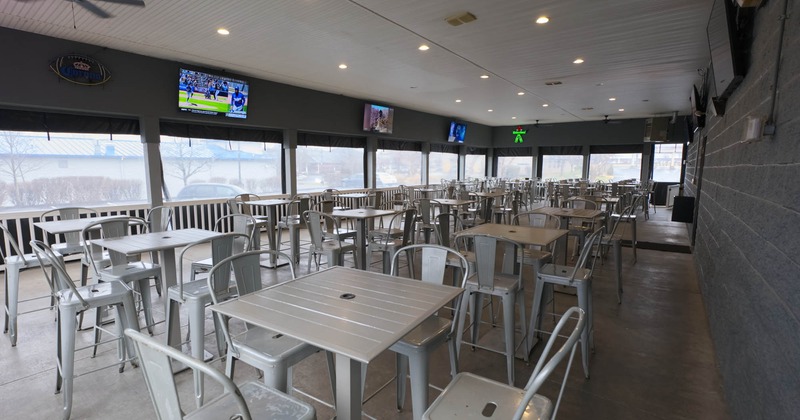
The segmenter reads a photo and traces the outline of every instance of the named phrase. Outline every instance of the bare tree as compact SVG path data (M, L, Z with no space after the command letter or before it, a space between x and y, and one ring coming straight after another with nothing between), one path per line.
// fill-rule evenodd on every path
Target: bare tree
M194 175L203 170L211 165L212 159L201 157L197 149L189 146L189 139L181 138L169 143L169 147L165 148L166 156L165 162L174 169L168 175L181 179L185 187L188 183L188 180Z
M11 192L10 197L15 205L20 204L22 196L20 189L21 184L25 182L25 175L42 167L42 165L37 163L31 159L32 155L36 150L35 144L23 138L20 138L16 132L4 131L0 131L0 173L9 176L11 183Z

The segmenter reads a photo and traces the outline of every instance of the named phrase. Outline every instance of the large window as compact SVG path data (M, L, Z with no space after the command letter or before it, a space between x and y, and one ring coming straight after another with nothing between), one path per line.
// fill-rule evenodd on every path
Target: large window
M499 178L514 179L519 179L530 178L532 175L532 156L498 156L498 164L497 175Z
M609 182L630 179L639 179L641 175L641 165L642 153L593 153L590 155L589 168L589 179L593 181L601 180L605 182Z
M465 158L465 179L474 178L481 178L485 177L485 167L486 159L485 155L478 155L468 154Z
M49 133L33 132L0 131L0 207L18 210L66 206L92 206L146 201L146 181L143 148L138 135L116 135L102 134Z
M653 173L653 180L659 182L680 182L681 165L682 161L684 143L678 143L676 144L656 144L654 152Z
M327 188L343 189L358 188L363 188L364 184L363 165L364 154L363 149L344 147L298 146L296 151L297 171L297 192L306 192L321 191Z
M582 178L583 159L583 155L542 155L542 179L554 179L558 180L565 179L578 179Z
M421 182L421 151L415 151L383 149L378 149L376 153L376 169L378 181L376 186L379 188L400 185L419 185Z
M452 153L447 153L431 152L429 155L429 179L430 183L437 183L442 179L450 180L457 179L458 175L458 154Z
M161 136L161 152L164 171L165 187L172 199L195 199L232 197L241 192L249 192L259 194L279 194L282 190L281 163L281 144L269 143L188 138Z

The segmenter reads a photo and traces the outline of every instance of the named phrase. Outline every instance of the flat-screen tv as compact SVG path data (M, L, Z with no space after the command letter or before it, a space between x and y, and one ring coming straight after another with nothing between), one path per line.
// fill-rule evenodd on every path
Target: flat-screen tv
M363 124L363 130L366 131L391 134L393 129L393 109L388 107L371 104L366 104L365 106Z
M746 66L736 31L736 7L731 0L714 0L707 27L707 34L713 72L713 77L709 79L713 86L717 96L710 98L715 102L724 102L738 86L741 82L746 72Z
M227 77L181 68L179 77L178 94L178 110L197 114L214 115L236 118L246 118L248 109L249 87L247 82Z
M464 141L466 129L466 124L454 121L450 125L448 136L448 142L452 142L463 143Z

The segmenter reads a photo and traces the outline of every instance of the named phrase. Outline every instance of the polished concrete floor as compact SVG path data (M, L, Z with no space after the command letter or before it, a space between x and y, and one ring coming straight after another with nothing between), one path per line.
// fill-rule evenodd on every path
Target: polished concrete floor
M638 261L634 263L631 247L623 248L624 295L622 304L617 303L613 279L614 269L613 260L598 262L594 278L595 351L590 356L591 379L584 379L578 359L567 379L567 386L558 415L559 419L727 419L728 415L692 258L690 254L638 249ZM0 418L54 419L60 417L62 397L54 394L56 335L53 311L46 310L20 316L18 345L12 349L6 335L0 341ZM154 411L140 370L128 367L120 374L114 367L76 377L72 419L133 418L154 418ZM319 419L332 418L335 412L328 406L332 400L324 354L318 353L295 366L294 375L295 395L314 404ZM640 216L637 235L640 241L665 237L688 244L686 225L669 223L669 212L660 207L647 222ZM506 378L504 356L464 347L460 360L460 369L502 381ZM363 405L367 416L379 419L411 419L410 394L402 413L395 408L395 388L393 383L378 392ZM394 375L394 354L387 351L369 365L366 396L374 393ZM447 350L441 347L432 357L430 399L434 398L450 380ZM89 351L79 352L76 364L79 374L113 362L116 353L114 344L105 344L97 358L92 359ZM46 294L46 287L37 268L23 273L21 298ZM176 375L185 408L190 410L194 404L191 398L191 372ZM516 386L524 386L534 365L517 360L515 366ZM552 397L556 396L563 372L560 368L539 392ZM257 378L256 370L241 363L237 365L235 381L240 382ZM556 313L576 304L576 297L556 292ZM482 340L493 341L499 328L484 327ZM89 330L78 333L78 343L89 344L93 338ZM217 352L213 335L208 335L205 346L209 351ZM24 309L47 305L44 300L25 304ZM68 263L71 274L79 273L79 263ZM288 274L271 272L271 280L287 278ZM207 395L214 395L219 389L207 382ZM308 272L304 256L299 274ZM212 331L211 318L208 314L206 332ZM547 316L545 328L552 328L552 318ZM163 324L156 325L156 334L163 334ZM529 302L533 287L527 286ZM215 366L222 369L222 362L214 361ZM159 311L156 319L163 319L163 313ZM538 345L534 357L541 351ZM379 271L379 263L372 270ZM155 305L160 308L160 297Z

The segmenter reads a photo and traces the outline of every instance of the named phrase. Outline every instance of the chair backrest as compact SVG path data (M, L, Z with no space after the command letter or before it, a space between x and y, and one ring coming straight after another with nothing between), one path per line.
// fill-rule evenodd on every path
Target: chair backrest
M558 229L560 226L560 220L558 217L549 214L539 213L534 210L534 211L518 213L512 220L512 224L515 225L538 227L553 229Z
M231 380L216 369L211 367L204 362L184 354L180 351L159 342L155 339L132 329L125 329L125 335L133 341L140 364L156 413L158 420L165 420L182 419L184 414L181 408L179 396L175 383L170 360L174 360L192 369L196 374L201 373L210 377L222 385L223 392L233 398L236 403L237 413L231 413L231 419L252 419L247 404L238 388Z
M369 201L368 207L376 209L380 209L383 205L383 200L384 190L371 190L369 192L368 203Z
M83 218L97 217L101 214L97 210L89 208L77 207L65 207L44 212L40 217L40 220L45 221L48 219L57 220L73 220ZM80 232L69 232L64 234L65 241L68 247L79 247L82 236Z
M308 210L303 213L303 220L305 221L309 231L310 240L315 249L320 249L325 238L323 232L323 226L325 226L327 232L336 235L334 240L338 240L341 246L341 240L339 236L339 225L336 219L326 214L311 210Z
M499 248L506 252L509 246L511 246L511 252L516 252L523 247L518 243L510 240L489 235L473 235L469 235L473 241L476 260L475 267L479 288L483 290L492 290L494 287L495 274L499 271L497 264L497 249ZM519 280L522 281L522 269L519 270Z
M149 210L146 217L147 224L149 232L163 232L171 229L172 222L173 210L171 207L163 206L158 206Z
M0 229L8 242L14 254L23 260L27 266L27 261L25 261L24 254L19 247L17 241L8 229L3 223L0 223ZM0 256L2 256L3 260L6 261L8 255L6 255L5 251L5 247L0 244Z
M390 220L388 227L388 232L392 232L393 230L402 228L403 232L401 239L402 246L408 245L413 242L414 236L415 221L417 212L413 207L394 214ZM386 235L380 235L378 242L386 244L397 238L388 234Z
M453 258L460 262L462 270L462 280L460 286L462 288L469 276L469 265L465 257L453 249L439 245L431 244L413 244L402 247L393 254L390 274L397 276L399 264L399 258L401 254L407 251L413 252L420 250L420 280L426 283L443 285L448 260L452 261Z
M89 308L89 304L80 296L72 279L66 270L63 260L48 245L41 241L37 240L32 240L30 244L37 259L43 271L46 280L51 290L51 295L56 298L62 290L65 291L69 290L73 296L79 300L83 309ZM49 270L51 266L53 271Z
M81 232L81 236L84 241L84 255L89 261L93 269L95 274L99 275L102 267L98 267L96 259L102 259L103 248L90 242L96 235L98 226L100 237L106 239L113 238L117 238L129 235L132 229L138 226L144 229L147 226L145 220L137 217L129 216L118 216L87 224ZM128 263L128 255L112 250L108 250L109 260L112 266L120 266Z
M249 205L244 203L248 201L253 201L261 199L258 195L250 193L241 193L226 201L232 214L243 214L252 215L251 209Z
M581 198L573 198L562 202L562 207L568 208L579 209L583 209L596 210L597 204L595 201Z
M200 246L210 245L211 253L212 266L229 257L244 252L249 249L249 245L241 245L249 243L250 237L243 233L234 232L223 234L212 238L200 240L187 245L181 249L178 260L180 263L178 266L178 283L179 293L183 298L183 266L191 264L191 252ZM224 273L219 274L214 284L214 290L221 290L228 287L230 279L230 269L226 279ZM188 260L188 264L184 264L184 260Z
M602 235L602 229L598 229L587 237L577 261L570 274L569 278L570 282L574 280L579 269L588 267L591 273L593 270L596 259L598 253L593 252L593 248L599 241ZM592 260L590 264L587 264L590 257Z
M241 233L247 236L248 239L246 241L239 239L236 240L237 249L236 253L242 252L251 249L255 243L255 235L259 234L257 227L257 221L253 216L244 214L230 214L217 219L214 225L214 231L222 233Z
M551 335L524 389L525 393L513 417L514 420L522 419L530 401L550 375L563 360L569 356L566 370L563 377L559 393L550 418L555 418L561 401L579 339L587 321L585 312L577 307L571 307L563 314ZM577 315L577 322L564 343L548 361L548 357L556 340L563 336L560 333L567 323Z
M627 223L631 215L633 210L633 206L626 207L615 221L613 225L612 229L609 233L609 236L614 236L617 232L618 228L621 223Z
M460 217L456 216L451 213L441 213L436 216L434 225L438 243L443 246L449 248L454 248L452 237L460 232L463 228L463 223Z
M434 204L439 202L428 198L420 198L415 201L415 206L417 210L418 215L424 224L431 224L433 216L434 208L435 208Z

